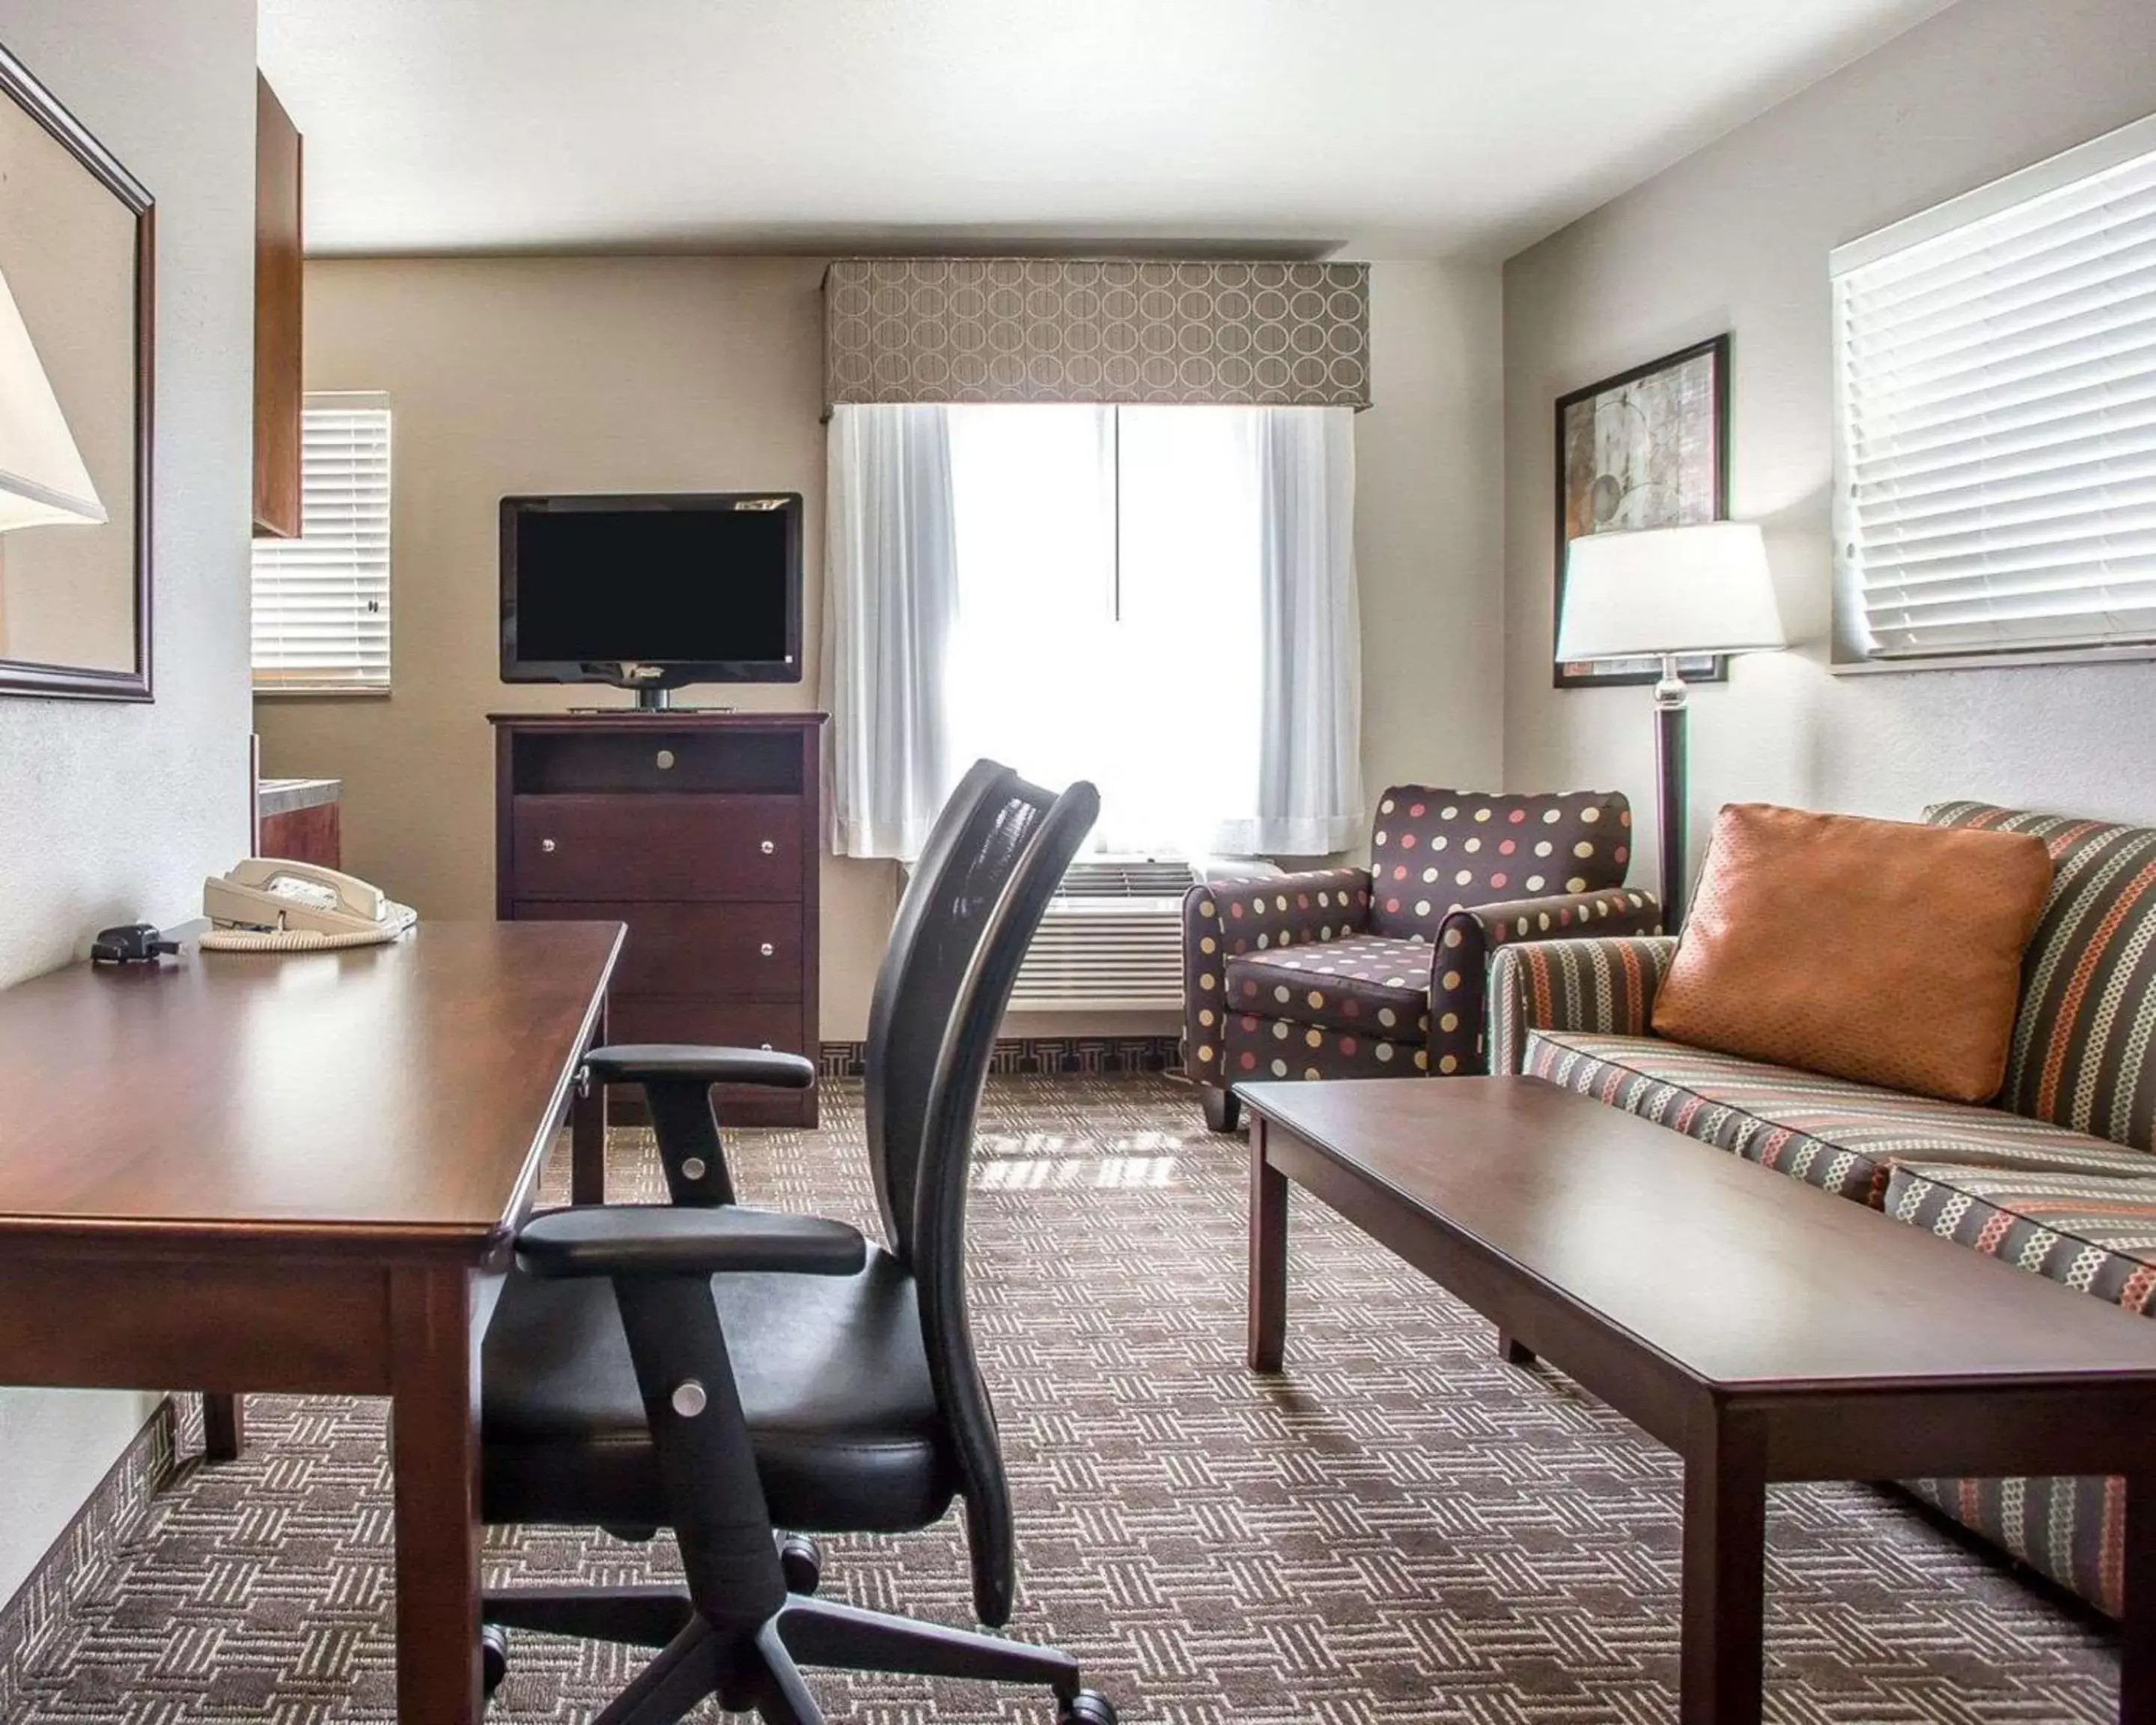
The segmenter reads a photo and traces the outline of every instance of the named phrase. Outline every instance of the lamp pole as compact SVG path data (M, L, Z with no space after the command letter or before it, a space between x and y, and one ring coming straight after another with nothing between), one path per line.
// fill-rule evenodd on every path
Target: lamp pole
M1656 777L1661 896L1666 932L1676 932L1681 923L1686 883L1686 733L1688 687L1679 675L1676 655L1661 655L1661 674L1654 691L1657 749Z

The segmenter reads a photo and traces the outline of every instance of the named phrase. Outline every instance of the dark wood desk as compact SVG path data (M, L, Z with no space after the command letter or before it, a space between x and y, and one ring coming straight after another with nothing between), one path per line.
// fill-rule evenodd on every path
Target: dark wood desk
M2128 1478L2121 1714L2127 1725L2156 1725L2156 1485L2148 1435L2156 1426L2156 1324L1579 1095L1527 1077L1261 1084L1237 1086L1252 1111L1250 1364L1280 1370L1285 1336L1286 1204L1291 1178L1496 1323L1511 1358L1543 1356L1685 1460L1681 1715L1686 1725L1754 1725L1760 1717L1765 1487L1775 1481L2120 1474Z
M619 924L427 922L397 944L316 956L198 953L157 971L68 968L0 993L0 1384L362 1394L392 1397L399 1718L407 1725L474 1725L479 1718L478 1350L516 1228L531 1204L542 1156L562 1116L582 1052L598 1031L622 931Z

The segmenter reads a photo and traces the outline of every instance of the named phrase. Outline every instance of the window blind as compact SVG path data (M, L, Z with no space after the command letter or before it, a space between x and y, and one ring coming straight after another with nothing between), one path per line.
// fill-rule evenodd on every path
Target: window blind
M2145 122L1835 254L1837 594L1858 613L1849 643L1863 656L1891 660L2156 644L2156 124Z
M309 394L302 405L302 533L295 540L257 539L253 552L252 660L255 689L268 691L388 689L391 677L391 414L388 397L377 394Z

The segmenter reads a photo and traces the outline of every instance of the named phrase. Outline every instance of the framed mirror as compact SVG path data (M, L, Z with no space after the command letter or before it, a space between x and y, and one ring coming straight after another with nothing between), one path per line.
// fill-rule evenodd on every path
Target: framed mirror
M138 701L151 699L150 481L152 444L153 203L148 192L10 54L0 49L0 694Z

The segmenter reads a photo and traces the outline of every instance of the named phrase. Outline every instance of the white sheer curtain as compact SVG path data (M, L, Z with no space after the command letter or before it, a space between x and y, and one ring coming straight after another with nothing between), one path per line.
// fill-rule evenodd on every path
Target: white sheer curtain
M1220 834L1219 848L1228 854L1276 853L1313 856L1345 850L1357 842L1366 823L1360 773L1360 623L1353 548L1354 464L1352 409L1304 408L1256 409L1261 534L1260 742L1255 817L1246 823L1230 821Z
M831 837L836 855L917 856L944 798L968 762L952 754L945 670L958 611L947 410L934 405L855 405L835 407L829 426L824 685L831 704Z
M1352 546L1353 465L1348 409L995 405L837 408L831 425L830 687L834 714L834 816L841 855L912 855L955 775L978 755L994 756L1045 784L1090 778L1103 793L1096 848L1161 855L1320 853L1352 845L1364 821L1359 783L1359 652Z

